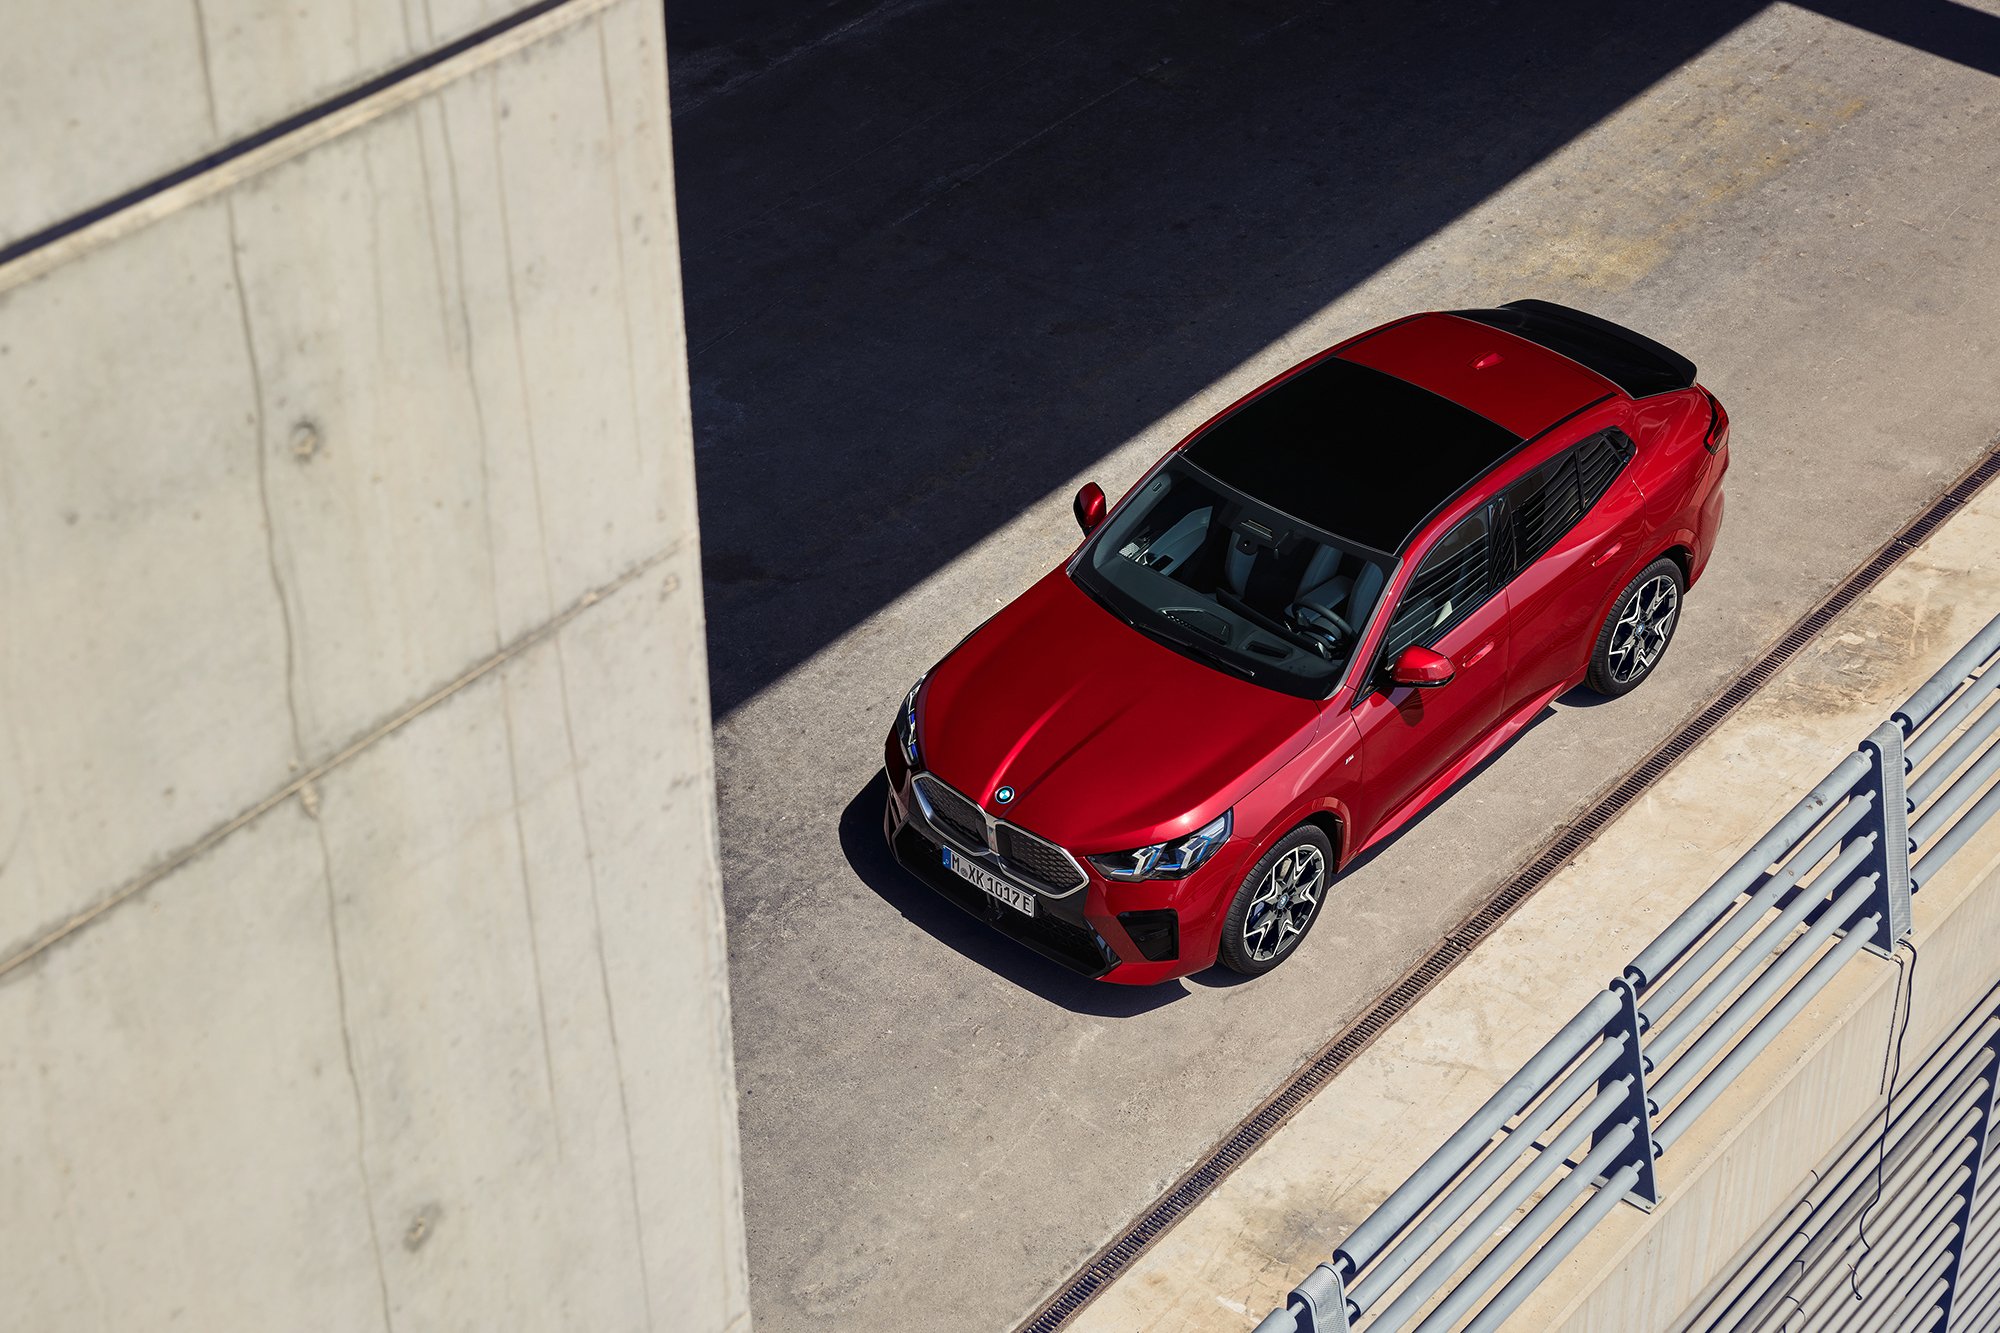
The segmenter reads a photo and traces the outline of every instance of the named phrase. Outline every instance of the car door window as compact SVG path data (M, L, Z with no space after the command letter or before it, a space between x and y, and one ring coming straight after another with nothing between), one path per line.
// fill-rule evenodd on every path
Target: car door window
M1381 661L1391 662L1411 644L1430 646L1493 595L1495 582L1491 554L1492 529L1485 509L1462 520L1435 544L1413 575L1388 624Z
M1631 456L1631 442L1621 431L1609 430L1593 436L1534 469L1508 489L1505 502L1511 517L1513 568L1521 569L1550 549L1579 522L1583 515L1602 497Z

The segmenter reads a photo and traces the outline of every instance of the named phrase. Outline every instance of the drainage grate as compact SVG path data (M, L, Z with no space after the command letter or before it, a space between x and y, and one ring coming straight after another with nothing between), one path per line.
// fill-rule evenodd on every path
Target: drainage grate
M1843 581L1720 694L1549 843L1482 907L1442 938L1434 949L1178 1180L1150 1209L1079 1269L1017 1332L1055 1333L1211 1191L1294 1112L1396 1020L1624 810L1790 662L1809 643L2000 472L2000 449L1996 447Z
M1208 1193L1346 1063L1356 1056L1465 955L1465 948L1449 937L1368 1010L1185 1175L1137 1221L1074 1275L1060 1293L1022 1327L1021 1333L1054 1333Z

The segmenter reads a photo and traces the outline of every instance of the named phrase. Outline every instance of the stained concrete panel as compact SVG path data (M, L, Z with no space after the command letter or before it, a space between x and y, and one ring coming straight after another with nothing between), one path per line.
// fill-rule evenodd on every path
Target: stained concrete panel
M3 658L12 745L0 761L0 826L20 829L20 854L0 870L0 940L13 941L79 908L356 738L675 539L694 523L690 482L669 443L687 433L663 118L640 135L615 126L640 126L664 76L657 38L629 14L593 20L115 243L0 296L0 459L6 586L20 625Z
M16 38L0 44L0 180L0 246L120 195L525 7L500 0L359 0L344 5L270 5L251 0L202 0L180 5L129 5L110 0L67 0L46 23L9 17Z
M92 932L88 949L61 950L0 986L0 1190L0 1275L12 1324L24 1328L280 1327L338 1333L381 1326L381 1308L357 1147L355 1094L343 1051L341 1013L322 862L313 824L294 803L240 833Z
M328 775L312 802L287 801L0 988L0 1185L13 1203L0 1214L0 1265L22 1326L365 1328L392 1320L410 1327L677 1328L676 1313L745 1302L728 1229L713 1224L736 1204L723 1096L689 1097L727 1049L721 1013L695 998L719 976L706 758L699 743L699 643L682 634L694 589L691 554L671 556L552 638L470 685Z
M254 391L232 282L225 206L219 201L170 218L39 281L0 296L0 600L8 608L0 639L0 825L9 850L0 860L0 951L80 907L171 848L187 843L282 783L292 756L284 679L285 633L267 562Z

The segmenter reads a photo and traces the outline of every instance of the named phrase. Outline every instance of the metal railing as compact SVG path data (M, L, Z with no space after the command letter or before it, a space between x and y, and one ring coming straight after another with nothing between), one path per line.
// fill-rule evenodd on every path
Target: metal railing
M1996 618L1843 761L1574 1017L1260 1324L1255 1333L1483 1332L1497 1328L1621 1200L1649 1210L1660 1198L1654 1164L1833 976L1863 949L1890 957L1910 936L1912 894L1999 810L2000 618Z

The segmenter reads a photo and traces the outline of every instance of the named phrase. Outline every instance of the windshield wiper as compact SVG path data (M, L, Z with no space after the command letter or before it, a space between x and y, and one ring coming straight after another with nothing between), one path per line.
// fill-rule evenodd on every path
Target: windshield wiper
M1152 626L1151 631L1160 639L1179 648L1188 654L1238 674L1248 679L1254 679L1256 675L1255 669L1214 651L1198 641L1161 631L1158 626Z

